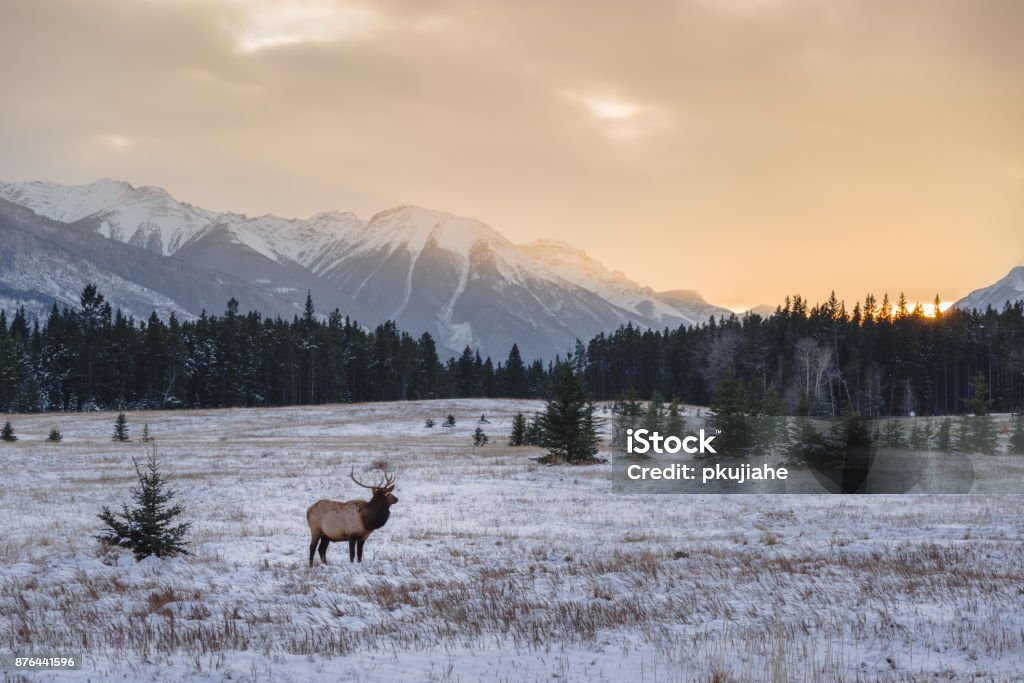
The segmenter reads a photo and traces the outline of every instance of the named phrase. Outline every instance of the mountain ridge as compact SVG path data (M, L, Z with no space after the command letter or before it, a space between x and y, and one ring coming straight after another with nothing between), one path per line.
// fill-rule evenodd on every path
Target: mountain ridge
M1008 303L1024 300L1024 265L1016 265L1005 276L991 285L974 290L954 304L958 308L984 310L990 306L999 311Z
M348 211L321 211L307 218L283 218L270 214L252 217L240 213L212 211L176 199L161 188L105 179L86 185L63 185L47 181L0 183L0 198L27 209L94 244L97 238L136 248L162 261L163 266L181 268L199 281L215 283L220 274L248 299L261 298L275 316L300 311L308 290L321 310L338 309L370 327L390 319L411 332L431 332L443 353L458 354L466 344L501 359L516 342L524 356L550 358L571 349L574 341L630 323L646 327L693 325L729 311L708 304L698 295L674 298L640 285L569 244L546 242L518 246L485 222L443 211L407 205L385 209L364 220ZM22 278L8 270L0 283L8 291L27 291ZM168 275L159 294L173 301L184 283ZM78 293L52 291L45 296L74 303ZM107 272L120 272L91 251ZM196 315L194 295L182 309ZM40 244L24 245L39 257Z

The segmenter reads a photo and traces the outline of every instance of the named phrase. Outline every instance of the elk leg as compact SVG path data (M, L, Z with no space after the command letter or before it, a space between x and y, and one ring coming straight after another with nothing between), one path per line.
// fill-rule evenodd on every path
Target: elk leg
M362 563L363 552L363 548L365 539L358 540L356 545L358 562Z
M317 546L319 539L315 537L310 544L309 555L309 566L313 565L314 558L316 551Z
M319 553L322 563L326 565L327 564L326 557L326 552L330 542L330 539L324 535L320 537Z
M355 558L356 540L354 539L349 539L350 562L354 562Z

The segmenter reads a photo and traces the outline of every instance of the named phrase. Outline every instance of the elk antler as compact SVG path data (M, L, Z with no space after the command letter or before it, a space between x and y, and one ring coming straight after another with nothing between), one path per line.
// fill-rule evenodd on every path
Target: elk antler
M384 477L384 482L374 485L366 485L357 479L354 474L354 466L350 472L350 478L358 485L365 488L373 490L388 488L388 487L393 486L395 480L395 476L394 472L385 472Z
M365 488L373 490L372 489L376 487L374 487L363 483L357 479L354 474L354 466L350 472L350 478L358 485Z

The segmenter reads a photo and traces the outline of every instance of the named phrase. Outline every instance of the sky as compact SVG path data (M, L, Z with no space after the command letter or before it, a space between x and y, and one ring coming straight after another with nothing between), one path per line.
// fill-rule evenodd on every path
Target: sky
M905 293L910 300L956 299L1001 277L1024 257L1024 4L1015 0L807 0L573 1L323 0L0 0L0 179L83 183L106 177L163 187L181 200L218 210L300 217L335 208L368 216L396 205L415 204L481 219L517 243L552 237L575 244L606 264L657 290L695 288L711 302L736 309L779 301L792 292L820 301L832 290L851 304L869 292Z

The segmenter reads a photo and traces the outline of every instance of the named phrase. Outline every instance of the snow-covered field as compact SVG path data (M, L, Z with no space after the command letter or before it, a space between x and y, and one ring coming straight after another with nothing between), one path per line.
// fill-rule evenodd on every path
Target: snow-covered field
M134 563L128 553L101 553L94 539L100 507L125 500L134 479L130 458L144 456L142 443L112 444L113 414L10 416L21 441L0 448L0 652L59 652L85 655L82 671L25 675L24 680L533 681L786 681L1023 680L1024 670L1024 498L1012 496L821 497L817 496L626 496L611 494L610 465L547 468L530 460L538 451L505 447L513 412L539 410L536 401L459 400L283 409L128 413L134 438L147 421L166 469L180 490L193 521L192 556ZM331 544L328 566L307 567L308 535L304 509L318 498L350 499L365 493L347 478L351 466L370 479L374 463L384 460L399 472L392 520L368 540L363 564L348 564L346 544ZM482 412L492 444L474 449L470 437ZM63 430L63 444L43 442L52 425ZM459 420L454 430L440 427L448 412Z

